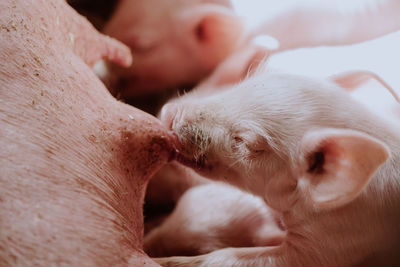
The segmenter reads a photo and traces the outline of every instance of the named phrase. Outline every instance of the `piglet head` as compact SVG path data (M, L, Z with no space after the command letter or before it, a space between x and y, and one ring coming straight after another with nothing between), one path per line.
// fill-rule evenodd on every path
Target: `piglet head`
M119 77L119 86L122 97L127 98L153 93L182 86L195 84L210 73L217 65L240 45L242 38L242 23L229 7L218 4L192 3L191 1L155 1L121 1L115 13L105 28L105 33L118 39L130 47L133 55L134 62L129 69L125 69L113 66L110 67L110 75Z
M213 179L226 181L242 188L253 190L249 187L256 186L263 191L264 187L258 187L265 179L261 176L262 161L269 162L273 168L280 165L279 157L272 153L267 141L269 137L264 133L264 129L259 125L255 114L250 113L251 107L243 98L244 91L236 87L231 89L227 87L221 87L212 94L202 87L165 105L161 112L161 120L167 128L174 132L180 144L178 160L194 169L201 174Z
M278 210L290 209L299 199L311 208L332 208L341 206L354 200L366 186L379 167L385 162L389 155L388 148L375 137L365 117L369 114L363 107L359 106L339 88L333 84L322 81L315 81L291 75L269 73L271 74L256 76L240 84L211 95L194 91L164 106L161 119L177 136L182 147L179 160L195 169L200 173L210 178L225 181L263 197L270 206Z

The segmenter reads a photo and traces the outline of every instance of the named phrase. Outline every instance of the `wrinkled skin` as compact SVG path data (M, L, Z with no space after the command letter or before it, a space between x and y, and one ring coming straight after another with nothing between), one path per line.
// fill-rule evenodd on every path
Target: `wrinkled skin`
M115 100L91 70L89 66L103 57L126 66L131 62L128 49L119 43L96 32L92 26L62 1L52 0L7 0L0 3L0 91L0 213L0 266L48 266L57 265L80 266L158 266L142 252L143 219L142 214L142 205L146 183L155 171L167 162L172 150L171 139L156 118Z
M134 64L128 69L124 69L112 67L111 72L105 80L114 88L114 93L125 99L130 99L140 96L163 92L182 86L187 88L208 75L218 64L239 47L242 40L242 23L233 11L230 2L225 0L161 0L121 0L109 22L105 25L104 32L109 35L114 37L129 46L133 52Z

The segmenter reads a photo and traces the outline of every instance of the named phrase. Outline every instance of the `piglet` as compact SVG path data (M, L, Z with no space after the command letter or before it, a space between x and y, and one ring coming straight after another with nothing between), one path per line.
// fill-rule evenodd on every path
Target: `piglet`
M248 191L262 198L266 204L277 212L287 234L279 247L226 248L196 257L175 257L154 259L164 266L351 266L398 266L400 262L400 168L400 126L382 120L348 95L346 91L331 80L321 80L277 72L256 75L244 82L213 94L205 95L194 91L164 106L162 120L177 135L182 147L179 160L203 175L212 179L226 182Z
M55 0L5 0L0 2L0 199L0 266L159 266L142 251L143 220L142 209L145 187L152 175L167 162L173 150L173 139L157 119L114 99L89 67L100 59L109 59L126 66L132 63L128 48L115 40L100 34L94 28L63 1Z
M102 74L104 78L111 87L117 87L116 94L125 99L156 93L175 88L182 85L187 87L196 83L208 75L218 64L239 47L242 41L243 29L242 22L234 12L229 0L121 0L111 18L105 26L104 31L107 35L114 37L129 46L132 51L134 62L129 69L113 68L109 71L103 69Z
M229 247L272 246L280 244L285 234L279 227L279 223L275 219L271 210L267 207L262 199L227 185L213 182L191 188L182 195L173 212L161 225L150 232L144 239L144 250L152 257L183 255L195 255L204 254L219 249Z
M146 216L145 233L158 226L168 215L186 190L198 185L211 182L189 168L175 161L164 166L154 176L149 183L146 192L145 212ZM203 80L197 87L196 91L205 94L211 94L228 86L239 82L249 76L262 69L263 63L271 52L265 47L252 44L235 52L222 62L207 79ZM168 230L161 232L168 234ZM215 201L219 201L216 197Z

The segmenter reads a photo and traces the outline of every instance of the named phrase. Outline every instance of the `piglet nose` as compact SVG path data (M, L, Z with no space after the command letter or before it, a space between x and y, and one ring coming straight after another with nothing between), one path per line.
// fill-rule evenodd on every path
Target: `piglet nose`
M178 105L174 103L169 103L165 105L164 105L161 111L161 115L160 120L161 118L162 123L168 130L172 130L173 124L173 122L177 114L178 110Z

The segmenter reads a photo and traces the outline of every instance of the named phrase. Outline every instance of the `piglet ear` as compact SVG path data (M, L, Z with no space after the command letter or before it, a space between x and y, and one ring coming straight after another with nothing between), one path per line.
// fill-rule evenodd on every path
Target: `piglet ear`
M188 36L193 36L197 48L200 55L202 56L203 64L211 68L215 67L218 63L238 48L243 38L244 26L242 20L229 8L216 4L202 4L197 7L193 7L187 10L182 12L182 24L189 27L189 31Z
M337 74L329 77L330 80L341 87L347 91L353 91L357 89L363 85L371 80L374 80L378 82L392 94L396 101L400 103L400 98L397 94L395 90L379 76L373 72L360 70L352 71Z
M303 157L301 170L300 173L299 186L308 193L311 200L317 208L334 208L347 204L353 200L358 196L368 183L370 179L380 166L386 161L389 156L389 150L382 142L368 135L358 132L350 130L330 129L324 129L310 132L304 136L301 146L301 153Z
M346 72L334 75L328 78L338 85L348 91L352 91L358 88L371 79L375 74L371 72L365 71L353 71L349 72Z

